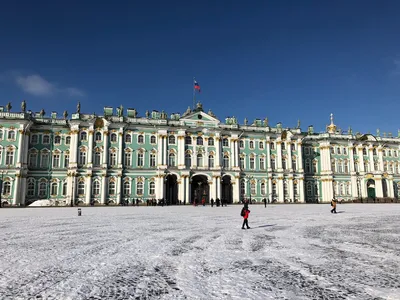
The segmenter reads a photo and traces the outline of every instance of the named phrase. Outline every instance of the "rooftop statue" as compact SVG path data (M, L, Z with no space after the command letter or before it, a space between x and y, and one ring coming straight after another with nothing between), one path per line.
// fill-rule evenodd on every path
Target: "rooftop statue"
M26 110L26 102L24 99L23 102L21 104L21 108L22 112L24 112L25 114Z
M150 117L150 113L147 109L145 114L146 118L149 118Z
M7 113L8 112L10 112L12 108L11 102L8 102L6 106Z
M81 107L81 105L79 101L76 108L76 113L80 113Z
M67 119L68 115L68 113L66 109L63 113L64 120L65 119Z

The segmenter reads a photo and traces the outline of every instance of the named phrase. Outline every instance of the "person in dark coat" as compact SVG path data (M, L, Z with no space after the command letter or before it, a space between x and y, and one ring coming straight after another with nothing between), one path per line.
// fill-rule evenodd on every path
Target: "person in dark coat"
M266 208L267 200L265 197L263 200L265 208Z
M336 213L334 214L338 213L336 211L336 207L337 203L336 202L337 200L336 199L332 199L331 203L331 207L332 207L331 213Z
M214 199L212 197L211 202L211 207L215 206L214 205Z
M219 207L220 205L220 200L218 197L216 200L216 206Z
M248 220L250 212L249 208L248 210L248 206L246 203L242 209L241 216L242 214L244 221L243 219L242 229L245 229L245 224L247 229L251 229L250 228L248 224Z

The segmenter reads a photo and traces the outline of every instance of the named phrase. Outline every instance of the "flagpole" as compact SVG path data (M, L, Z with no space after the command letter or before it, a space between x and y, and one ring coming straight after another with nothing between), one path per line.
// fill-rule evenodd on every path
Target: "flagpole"
M195 88L195 83L194 85L195 81L195 77L193 77L193 84L192 82L193 88L193 109L195 109L195 97L196 93Z

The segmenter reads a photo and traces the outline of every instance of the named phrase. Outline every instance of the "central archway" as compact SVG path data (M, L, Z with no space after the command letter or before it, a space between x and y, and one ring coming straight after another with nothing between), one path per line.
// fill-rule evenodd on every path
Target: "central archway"
M207 178L205 175L196 175L192 177L191 190L191 203L195 203L193 202L196 201L196 204L201 204L201 203L204 198L205 202L205 203L209 203L209 186Z
M175 205L178 204L178 193L177 176L174 174L169 174L166 178L166 198L167 204L171 205Z
M221 186L221 197L224 201L224 203L230 204L234 203L233 202L232 188L231 177L227 175L222 177Z
M367 182L367 194L368 198L376 199L375 198L375 181L373 179L369 179Z

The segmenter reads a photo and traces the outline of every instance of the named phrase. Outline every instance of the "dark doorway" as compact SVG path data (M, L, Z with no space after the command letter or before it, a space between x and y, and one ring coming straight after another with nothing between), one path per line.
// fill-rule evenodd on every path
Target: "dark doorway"
M178 193L177 176L172 174L171 174L166 177L166 200L168 204L172 205L176 205L178 202Z
M373 179L369 179L367 182L367 194L368 198L376 199L375 198L375 181Z
M202 200L204 199L206 203L209 203L209 187L207 177L203 175L197 175L193 177L192 176L191 193L191 202L192 204L195 199L197 204L201 204Z
M230 204L233 202L232 189L231 177L229 176L225 176L222 178L221 187L221 197L227 202L224 202Z
M386 198L388 197L388 187L386 179L383 179L382 181L383 197Z

